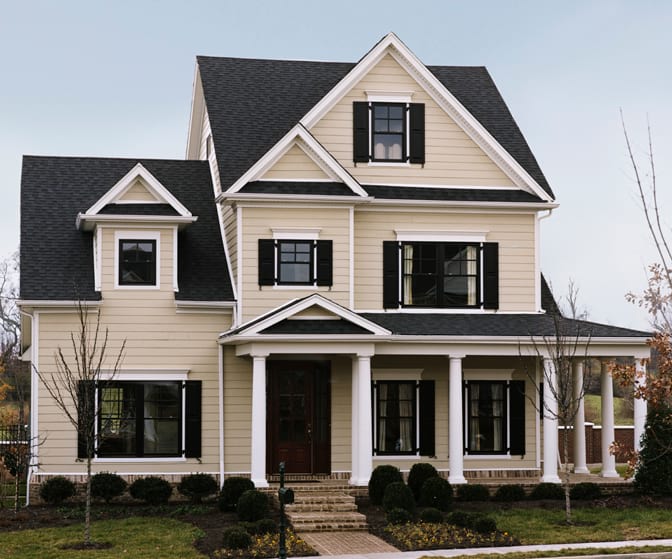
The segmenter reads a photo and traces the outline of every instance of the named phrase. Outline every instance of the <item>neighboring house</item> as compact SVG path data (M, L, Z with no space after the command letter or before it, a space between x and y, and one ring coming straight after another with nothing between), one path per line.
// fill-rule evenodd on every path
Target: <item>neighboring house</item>
M115 383L95 393L103 412L94 469L130 476L157 474L174 479L189 472L248 476L264 487L284 460L291 475L339 478L365 486L375 465L389 463L407 471L414 462L430 462L454 484L479 475L540 475L544 481L557 482L557 420L539 415L539 382L554 367L549 355L537 356L534 343L555 335L555 303L540 272L540 223L556 207L555 196L487 71L480 67L425 66L391 33L354 64L198 57L185 161L25 156L22 175L21 286L25 356L41 372L53 370L55 349L66 346L77 325L76 303L83 300L109 330L111 355L126 341L126 355ZM81 476L76 430L64 420L33 374L32 429L43 438L30 476L33 483L57 474ZM560 318L565 327L580 334L580 356L647 358L647 332ZM610 436L611 379L605 365L602 373L606 437ZM615 475L613 458L605 453L603 475ZM638 400L635 421L641 434L644 409ZM552 406L552 390L542 395Z

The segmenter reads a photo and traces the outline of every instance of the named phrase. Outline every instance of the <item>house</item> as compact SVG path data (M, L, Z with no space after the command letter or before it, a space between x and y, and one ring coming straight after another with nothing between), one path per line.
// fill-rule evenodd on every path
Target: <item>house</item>
M25 356L39 372L53 371L55 350L67 347L78 320L77 303L82 301L108 331L110 352L127 343L121 371L94 394L101 411L94 471L114 471L129 477L152 474L174 479L191 472L250 476L259 488L268 485L283 460L290 475L342 479L355 486L367 485L373 467L390 463L407 471L414 462L429 462L456 484L480 476L533 475L557 483L558 425L554 416L537 410L555 407L553 391L539 387L555 382L555 361L543 339L556 339L559 323L578 338L579 354L602 360L603 432L607 443L613 440L613 387L607 364L612 357L635 357L640 372L649 353L646 332L562 318L540 271L540 225L559 204L488 72L482 67L425 66L394 34L387 35L356 63L342 63L197 57L186 160L168 160L25 156L23 167L21 205L21 296ZM54 475L81 476L85 467L78 459L77 432L60 415L34 373L31 427L43 437L30 473L32 484ZM576 436L576 471L586 471L584 442ZM637 440L643 429L645 404L637 399L635 414ZM603 453L603 476L615 476L614 459ZM573 364L577 379L583 374L583 358Z

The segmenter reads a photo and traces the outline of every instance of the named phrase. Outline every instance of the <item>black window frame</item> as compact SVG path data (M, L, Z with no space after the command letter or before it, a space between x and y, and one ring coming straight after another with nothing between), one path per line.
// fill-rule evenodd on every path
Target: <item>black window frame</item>
M380 102L373 102L369 104L370 110L371 131L370 134L370 157L372 162L406 163L408 160L407 148L408 144L408 133L409 103ZM377 158L375 154L376 140L376 136L401 136L401 154L399 158ZM401 120L402 128L401 132L389 131L389 122ZM391 108L400 108L402 112L402 119L390 118L389 112ZM385 108L388 114L387 118L376 118L376 108ZM378 120L387 122L388 131L378 131L376 125Z
M510 454L510 439L511 417L510 398L511 382L499 380L470 380L465 382L465 439L464 450L466 455L506 455ZM496 385L501 385L503 397L500 433L502 450L482 450L471 448L472 434L472 419L476 419L481 420L490 418L494 423L494 416L473 415L472 406L472 388L477 385L481 388Z
M280 286L331 287L333 283L333 244L332 240L298 239L258 239L258 280L259 286ZM282 264L282 247L286 244L310 244L309 263L310 276L308 281L285 281L281 280ZM294 262L286 262L290 264Z
M158 273L157 266L157 243L156 239L145 239L125 238L119 239L118 250L118 285L127 287L150 286L156 286ZM125 244L135 244L136 246L140 244L150 244L152 247L151 256L151 260L144 261L138 260L132 261L126 258L124 255L132 250L123 248ZM134 264L146 264L149 273L149 277L142 281L131 281L124 279L125 263ZM136 255L140 252L136 249Z
M401 307L406 308L455 308L475 309L483 307L482 294L482 243L468 243L419 241L402 241L399 245L401 263L399 275L401 286ZM475 304L450 304L444 289L446 280L451 278L473 278L475 283ZM408 303L406 278L414 277L434 277L435 299L430 303ZM432 271L423 270L410 273L406 273L405 248L410 246L419 253L424 252L431 248L435 251L434 266ZM445 264L449 262L458 262L463 263L474 262L476 267L476 274L466 273L453 274L445 272ZM476 260L461 259L457 260L453 259L446 260L446 255L449 250L458 252L473 247L476 251Z
M373 384L374 414L373 413L374 429L374 455L386 456L394 456L419 455L418 433L419 421L418 397L419 393L419 382L412 380L375 380ZM412 386L412 392L413 396L411 421L412 425L411 442L411 450L406 451L396 450L380 450L380 424L383 419L392 419L393 415L385 418L380 417L380 403L381 399L380 390L381 385L397 387L397 401L398 403L399 385L408 385Z
M316 252L316 241L312 240L280 239L276 241L276 281L277 285L314 285L316 281L316 272L315 268ZM305 281L288 281L282 279L282 272L283 264L290 265L307 265L308 269L308 279ZM305 245L309 247L307 253L309 259L307 263L295 260L291 261L283 261L283 254L294 254L295 258L299 254L306 254L297 250L297 245ZM283 252L283 245L288 247L294 245L294 251Z

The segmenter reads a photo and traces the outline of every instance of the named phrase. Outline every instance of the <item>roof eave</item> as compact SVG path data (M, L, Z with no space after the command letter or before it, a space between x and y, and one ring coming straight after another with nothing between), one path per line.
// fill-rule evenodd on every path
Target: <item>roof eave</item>
M155 225L159 225L163 224L170 225L177 225L179 229L183 229L192 223L197 222L198 216L172 216L140 215L92 214L78 213L76 220L76 229L83 231L91 231L99 224L119 222L132 223L138 223L149 222Z

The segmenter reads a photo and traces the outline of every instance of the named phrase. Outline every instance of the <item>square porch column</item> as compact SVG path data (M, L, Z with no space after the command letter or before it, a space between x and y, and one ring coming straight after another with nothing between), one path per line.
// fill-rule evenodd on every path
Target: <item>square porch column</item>
M561 481L558 475L558 405L556 397L557 385L557 374L555 362L552 358L543 358L544 381L543 402L543 435L544 439L543 450L543 473L541 481L547 483L560 483Z
M619 477L615 467L615 457L610 451L609 447L615 441L614 416L613 383L612 376L607 362L602 360L601 367L601 418L602 422L601 445L601 449L602 467L601 476L607 478Z
M367 486L372 472L372 457L373 447L371 433L372 420L371 397L371 354L357 354L353 364L353 381L356 385L357 394L353 403L353 431L355 426L359 429L356 439L357 450L353 454L353 470L349 484L359 486ZM353 451L355 442L353 439Z
M581 474L589 474L586 462L585 414L584 400L583 396L584 388L584 364L583 360L578 360L573 362L573 398L578 402L577 407L577 411L574 420L573 455L574 453L574 473Z
M257 488L269 487L266 477L266 362L267 355L255 355L251 357L253 362L252 381L252 407L251 430L251 479Z
M462 360L465 356L457 356L453 355L449 357L449 474L448 481L452 484L465 484L467 481L464 476L464 447L463 438L464 434L463 421L463 391L462 368Z
M638 453L641 449L641 440L644 433L647 413L647 402L642 398L635 397L634 402L634 450ZM646 363L640 359L636 359L635 384L634 388L636 392L639 387L646 387Z
M359 435L360 431L359 416L359 395L358 372L358 358L353 358L352 363L351 386L351 476L349 482L350 485L358 485L359 477Z

